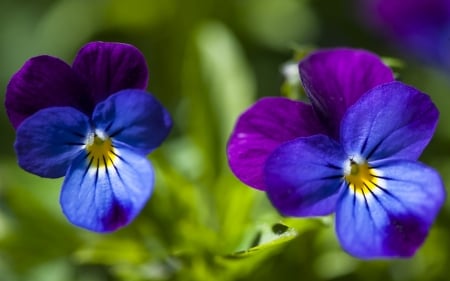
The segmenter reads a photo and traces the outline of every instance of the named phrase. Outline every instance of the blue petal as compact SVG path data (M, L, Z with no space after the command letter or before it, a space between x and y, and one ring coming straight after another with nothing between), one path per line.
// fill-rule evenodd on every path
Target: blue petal
M144 91L138 90L123 90L111 96L103 102L99 103L96 107L93 114L93 121L97 129L104 131L108 136L133 148L144 156L160 145L169 133L172 126L172 122L169 114L159 102L151 95Z
M376 166L372 166L377 172L377 183L378 187L360 194L355 193L348 188L342 194L336 208L336 231L342 247L349 253L360 258L408 257L413 255L424 241L433 222L445 199L445 190L439 174L432 169L420 163L407 160L392 161L384 161Z
M399 82L390 82L374 88L367 93L347 111L341 126L341 142L349 155L357 154L369 160L384 159L388 157L393 157L412 160L417 160L433 135L437 124L439 112L428 96L411 87Z
M271 154L266 163L265 170L265 178L267 187L266 191L273 205L279 210L281 214L289 216L318 216L330 214L334 211L340 188L343 183L343 164L346 158L340 145L327 136L321 135L316 135L310 137L300 138L282 145Z
M90 163L86 154L80 155L69 169L63 184L60 200L63 212L73 224L97 232L106 232L113 231L128 224L136 217L151 195L154 183L154 175L152 166L146 158L124 147L115 147L112 163L102 167L94 163Z
M90 127L88 118L82 113L71 107L52 107L39 111L23 121L17 129L15 148L19 164L24 170L43 177L55 178L60 177L65 175L71 163L83 149Z

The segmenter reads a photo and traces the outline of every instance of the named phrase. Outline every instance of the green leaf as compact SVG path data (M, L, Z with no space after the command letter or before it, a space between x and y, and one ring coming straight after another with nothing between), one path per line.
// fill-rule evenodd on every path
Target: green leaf
M255 83L254 78L240 45L232 32L224 25L218 22L207 22L201 24L194 30L187 50L183 68L183 94L187 106L180 124L186 123L188 137L193 139L195 145L200 149L204 171L208 174L215 176L215 172L224 167L225 161L224 147L237 117L253 102L255 95Z
M272 225L265 224L261 225L259 230L255 234L251 243L251 247L247 249L240 251L236 252L226 256L228 258L234 259L239 258L244 258L272 248L286 243L297 237L298 233L295 229L281 223L276 223Z

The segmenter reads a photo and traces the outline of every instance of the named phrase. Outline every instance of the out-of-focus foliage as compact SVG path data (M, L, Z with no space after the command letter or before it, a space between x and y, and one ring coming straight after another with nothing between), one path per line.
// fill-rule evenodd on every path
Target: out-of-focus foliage
M138 47L146 56L150 70L149 91L156 95L173 115L175 126L167 142L149 157L157 170L155 193L143 211L130 226L111 234L91 233L70 225L62 215L59 205L60 180L43 179L29 174L18 168L13 150L14 131L7 121L4 109L0 111L0 280L11 281L201 280L441 280L447 278L450 248L449 203L444 207L426 242L413 259L387 261L360 261L351 257L340 249L333 230L333 218L301 219L279 217L262 192L246 187L234 177L227 166L225 151L227 138L238 115L259 97L284 95L301 100L303 96L295 68L296 62L314 47L348 46L365 48L388 58L399 78L431 95L441 112L441 119L436 136L421 159L440 171L446 183L450 183L450 90L449 73L439 72L402 57L401 62L393 57L396 52L360 24L352 1L296 0L167 0L163 1L151 0L1 0L0 5L0 87L5 89L10 77L30 57L42 54L58 56L70 62L83 43L96 40L128 42Z

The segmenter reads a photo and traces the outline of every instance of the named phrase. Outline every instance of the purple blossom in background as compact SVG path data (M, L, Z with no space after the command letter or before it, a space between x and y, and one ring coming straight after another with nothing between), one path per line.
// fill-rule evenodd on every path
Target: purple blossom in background
M445 69L450 71L450 1L446 0L363 0L363 8L364 20L371 26L377 30L389 40L395 43L401 52L405 51L415 56L428 63Z
M428 96L411 87L399 82L392 81L392 74L376 56L362 50L336 49L313 53L300 63L300 76L312 105L280 98L266 98L258 102L240 117L228 144L228 157L231 168L242 181L257 188L265 190L274 207L283 215L300 217L321 216L335 213L337 236L344 250L353 255L362 258L408 257L412 255L423 242L445 198L445 192L439 173L417 161L433 134L438 121L438 111Z
M79 52L71 66L57 58L49 56L40 56L29 59L11 79L7 88L5 103L9 119L16 130L15 148L20 166L25 170L42 177L53 178L65 176L60 198L61 207L64 213L73 224L93 231L104 232L113 231L131 222L141 210L149 198L153 189L154 173L146 155L161 144L168 134L172 124L170 116L160 103L151 95L144 91L147 85L148 72L145 60L139 50L129 44L93 42L84 46Z

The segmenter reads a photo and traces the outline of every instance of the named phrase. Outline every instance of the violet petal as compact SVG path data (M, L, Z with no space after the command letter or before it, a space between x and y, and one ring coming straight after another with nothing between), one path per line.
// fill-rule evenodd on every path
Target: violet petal
M146 89L148 80L148 68L144 57L138 49L131 45L123 43L97 42L91 42L82 47L75 58L73 65L73 69L82 79L87 85L90 92L91 106L90 110L92 111L95 105L104 100L110 95L124 89Z
M261 99L241 115L228 142L227 153L229 164L235 175L243 182L255 188L264 190L265 186L263 176L263 171L266 159L281 144L299 137L308 136L324 132L323 128L316 117L311 106L304 103L283 98L270 97Z
M18 72L13 75L7 87L5 99L5 105L8 116L14 128L18 127L22 121L41 109L58 106L72 106L84 112L82 97L86 95L86 90L82 86L77 76L70 67L63 61L54 57L44 55L32 58L26 62Z
M391 69L384 65L380 58L372 53L364 50L341 48L322 50L313 53L300 62L299 67L300 76L305 90L309 97L315 110L322 122L328 126L329 134L336 139L338 139L341 119L349 107L355 103L365 92L377 85L387 82L392 81L394 77Z

